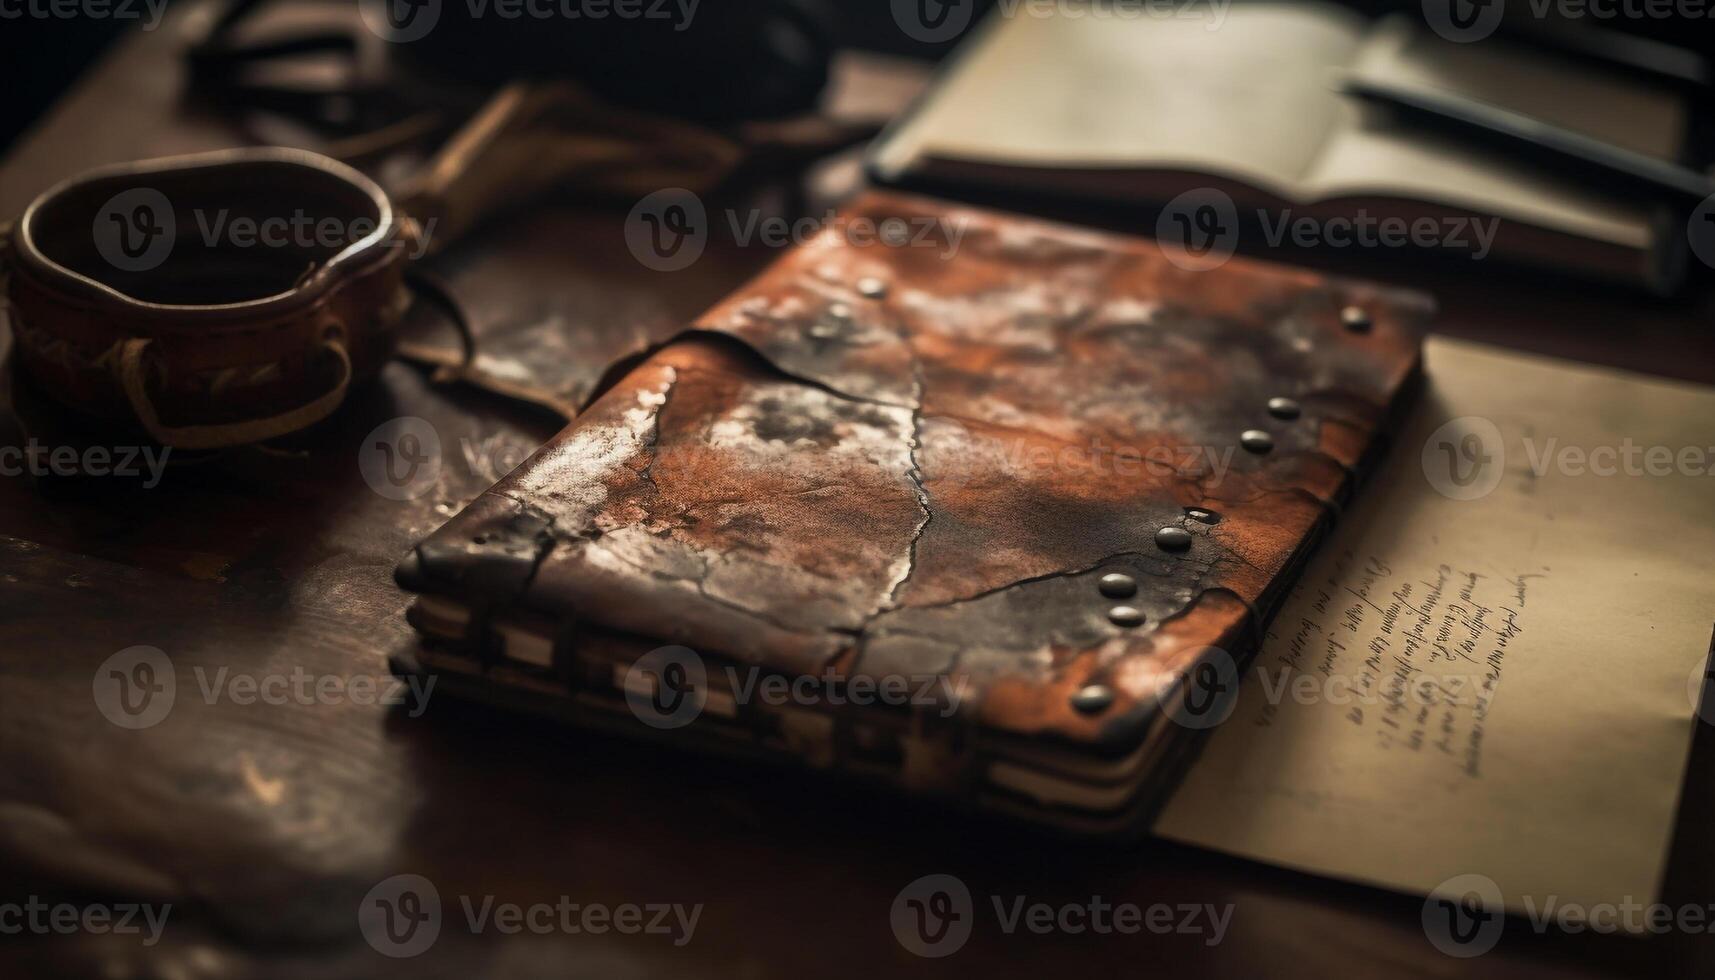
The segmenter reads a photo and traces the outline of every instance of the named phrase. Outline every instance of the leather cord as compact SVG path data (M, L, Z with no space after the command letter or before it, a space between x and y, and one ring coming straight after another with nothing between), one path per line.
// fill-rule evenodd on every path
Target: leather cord
M305 405L273 416L228 423L175 427L162 424L147 391L147 372L144 357L152 339L134 338L124 343L118 363L121 383L135 415L149 435L163 445L186 450L214 449L264 441L299 431L331 415L345 401L353 376L352 362L344 344L336 338L324 340L324 348L334 354L340 365L340 378L333 389Z
M421 268L407 267L404 274L405 283L411 291L441 311L458 335L461 347L461 361L456 365L447 365L455 375L473 369L477 354L474 333L465 310L448 285L437 276ZM408 346L408 341L400 344L401 351Z

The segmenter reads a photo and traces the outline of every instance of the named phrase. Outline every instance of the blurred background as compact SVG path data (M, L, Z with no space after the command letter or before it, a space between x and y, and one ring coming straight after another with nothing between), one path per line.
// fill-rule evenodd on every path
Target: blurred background
M23 11L51 4L54 0L0 0L0 92L0 148L8 147L102 52L137 21L114 18L22 16ZM1715 51L1715 2L1658 3L1651 0L1583 0L1560 6L1569 11L1588 10L1572 27L1596 25L1634 35L1655 38L1700 51ZM957 37L931 44L913 39L899 29L888 0L791 0L788 4L822 27L836 46L934 60L956 45ZM574 36L553 41L568 46L567 59L583 63L592 75L635 72L642 59L657 58L671 64L673 37L629 35L592 24L586 34L602 43L582 49ZM694 28L735 30L736 47L748 39L742 36L747 12L783 5L775 0L706 0L710 9L701 11ZM1375 15L1393 10L1419 11L1417 2L1349 2L1344 5ZM974 4L973 27L999 0L954 0L946 5ZM540 35L528 20L504 24L527 44ZM709 89L699 79L675 77L670 84L691 95ZM271 0L267 5L319 5L322 0ZM1513 0L1521 9L1543 0ZM168 10L188 0L163 0ZM942 0L909 0L940 7ZM350 6L355 0L333 0Z

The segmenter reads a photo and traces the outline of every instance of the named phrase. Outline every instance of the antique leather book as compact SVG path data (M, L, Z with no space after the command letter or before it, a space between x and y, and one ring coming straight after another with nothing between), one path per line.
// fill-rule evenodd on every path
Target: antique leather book
M1090 834L1139 831L1189 758L1211 696L1235 685L1265 623L1301 564L1382 448L1419 375L1419 340L1432 308L1422 296L1238 259L1204 271L1151 243L918 198L871 192L673 340L609 373L604 389L568 428L414 549L398 570L424 643L395 666L436 673L441 690L694 748L833 769Z

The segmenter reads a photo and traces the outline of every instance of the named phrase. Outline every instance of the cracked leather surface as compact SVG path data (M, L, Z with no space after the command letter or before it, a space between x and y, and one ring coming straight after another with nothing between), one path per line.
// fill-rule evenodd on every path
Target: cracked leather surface
M892 194L871 193L849 206L840 225L793 251L610 386L575 423L424 543L404 578L414 588L675 644L790 674L949 675L976 692L968 719L993 732L1094 742L1130 742L1154 712L1156 696L1212 645L1242 657L1298 557L1348 493L1417 373L1420 333L1432 310L1424 297L1234 259L1215 272L1186 272L1149 243ZM1116 570L1136 578L1142 626L1115 626L1095 580ZM853 243L838 230L859 218L929 230L923 247ZM1114 704L1091 715L1072 710L1068 695L1091 682L1114 689ZM1192 534L1182 552L1156 546L1155 532L1172 525ZM1298 418L1273 418L1265 404L1278 395L1300 403ZM1240 447L1240 432L1264 430L1274 446L1262 454ZM1370 314L1367 330L1342 326L1340 310L1355 304Z

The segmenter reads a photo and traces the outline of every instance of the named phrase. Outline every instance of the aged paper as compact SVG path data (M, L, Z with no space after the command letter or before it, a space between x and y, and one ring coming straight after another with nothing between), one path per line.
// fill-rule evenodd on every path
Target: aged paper
M1261 652L1220 710L1230 709L1155 827L1163 836L1279 865L1426 894L1461 874L1492 878L1509 910L1525 913L1550 901L1588 905L1654 901L1670 841L1715 615L1715 391L1436 339L1425 348L1430 384L1383 468L1317 555L1271 627Z

